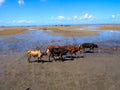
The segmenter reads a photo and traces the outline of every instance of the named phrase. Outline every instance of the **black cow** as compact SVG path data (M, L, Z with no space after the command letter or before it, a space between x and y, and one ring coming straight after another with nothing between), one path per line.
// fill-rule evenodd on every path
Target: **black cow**
M81 47L83 50L84 52L86 48L89 48L90 52L91 50L94 51L94 48L98 48L98 45L94 43L83 43L81 46Z
M66 55L67 54L69 50L68 50L61 48L53 48L49 49L50 54L49 55L49 60L50 62L50 57L54 58L55 61L55 56L59 56L59 59L63 60L63 55Z

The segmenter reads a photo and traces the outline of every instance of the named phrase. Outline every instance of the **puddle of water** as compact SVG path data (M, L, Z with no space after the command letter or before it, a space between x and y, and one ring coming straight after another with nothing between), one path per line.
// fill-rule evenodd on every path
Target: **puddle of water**
M80 44L86 42L103 42L107 45L112 46L120 46L120 31L111 30L99 31L99 35L95 36L90 36L76 37L72 38L74 37L66 37L59 35L58 35L47 33L51 31L47 30L30 30L30 31L19 35L3 37L0 37L0 52L1 50L0 54L3 54L9 52L18 52L25 51L29 49L35 49L37 47L45 48L47 45L52 44L68 45L69 44Z
M86 28L78 28L74 30L89 30L94 31L100 34L96 36L89 36L81 37L81 41L84 42L104 42L105 45L112 46L120 46L120 38L119 40L120 36L120 31L118 30L98 30L98 26L100 25L91 25ZM79 39L78 41L80 41Z
M90 25L90 26L83 28L77 28L73 30L96 30L98 27L98 25Z
M0 53L4 53L10 51L17 51L15 52L23 51L34 48L35 49L37 47L42 46L43 48L46 47L47 44L51 44L52 41L53 44L57 44L61 42L61 40L64 40L65 38L61 36L55 35L52 34L51 36L48 32L50 31L48 30L33 30L35 31L30 31L23 34L18 35L14 36L2 37L0 37L0 51L1 51Z
M114 31L107 30L103 31L104 30L97 32L100 34L96 36L89 36L79 37L81 38L77 41L80 41L80 39L82 43L85 42L97 42L95 43L105 42L103 43L109 46L120 46L120 31L116 31L112 30Z

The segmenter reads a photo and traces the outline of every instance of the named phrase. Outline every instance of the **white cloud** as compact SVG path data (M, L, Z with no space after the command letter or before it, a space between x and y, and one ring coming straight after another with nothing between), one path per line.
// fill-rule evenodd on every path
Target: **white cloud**
M71 20L71 18L70 17L60 16L51 16L50 19L53 20Z
M117 16L113 15L112 14L112 18L115 18Z
M62 16L57 16L58 21L59 20L62 20L66 17Z
M113 15L110 17L114 19L115 18L119 18L120 16L120 14L117 14Z
M18 0L18 4L20 5L24 5L24 0Z
M15 24L28 23L32 23L32 21L28 20L14 20L11 22Z
M91 19L92 17L92 15L90 15L87 13L81 18L86 19Z
M4 0L0 0L0 6L6 1Z
M74 21L75 20L78 20L80 18L77 16L73 16Z
M73 20L83 20L88 19L92 19L92 15L90 15L87 13L81 16L73 16Z
M92 18L92 15L90 15L87 13L81 16L77 16L77 15L71 17L59 16L55 16L57 17L51 16L50 20L51 19L52 20L86 20L87 19L92 20L93 16Z

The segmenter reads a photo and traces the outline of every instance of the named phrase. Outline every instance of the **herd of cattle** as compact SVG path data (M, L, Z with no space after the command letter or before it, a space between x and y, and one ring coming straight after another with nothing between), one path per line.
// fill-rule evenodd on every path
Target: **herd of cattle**
M29 50L27 51L28 55L28 61L30 64L31 60L30 62L31 57L37 57L39 63L39 59L40 61L41 59L44 55L48 55L49 56L48 60L49 59L50 62L50 58L51 56L55 61L55 56L58 56L60 60L64 61L62 60L64 60L63 56L67 54L70 54L71 60L72 58L73 53L75 56L76 57L77 57L76 54L78 52L82 53L83 51L84 53L87 47L90 51L92 50L93 52L95 48L98 48L98 45L94 43L84 43L82 44L77 46L73 45L67 46L53 45L49 45L47 46L45 51L37 50Z

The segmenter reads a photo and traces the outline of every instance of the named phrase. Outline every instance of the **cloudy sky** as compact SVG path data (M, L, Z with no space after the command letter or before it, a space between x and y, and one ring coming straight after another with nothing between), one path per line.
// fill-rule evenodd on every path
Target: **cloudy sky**
M15 26L18 25L49 25L66 24L116 24L120 23L120 0L0 0L0 26L5 25Z

